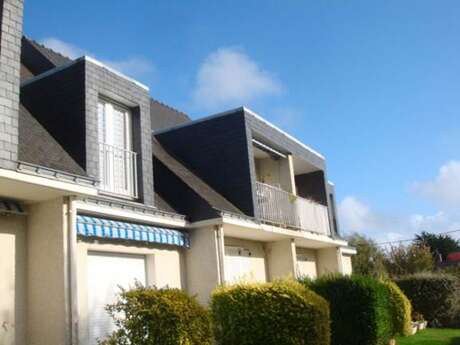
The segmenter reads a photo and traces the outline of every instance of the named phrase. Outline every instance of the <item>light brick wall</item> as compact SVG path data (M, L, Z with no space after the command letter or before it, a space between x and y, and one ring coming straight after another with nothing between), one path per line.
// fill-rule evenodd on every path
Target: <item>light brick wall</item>
M13 169L17 160L18 144L18 121L19 99L20 67L20 60L22 29L23 9L23 0L0 0L0 102L0 167L3 168Z

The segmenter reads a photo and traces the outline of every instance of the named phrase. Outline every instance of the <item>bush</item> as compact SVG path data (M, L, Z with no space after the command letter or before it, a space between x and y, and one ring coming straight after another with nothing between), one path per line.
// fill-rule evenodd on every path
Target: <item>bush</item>
M387 345L393 334L391 309L389 291L384 285L374 278L367 276L343 276L336 275L332 276L325 276L312 282L305 282L309 287L323 297L330 303L331 317L331 344L336 345Z
M458 307L458 299L457 280L454 276L443 274L416 274L401 277L396 280L397 284L412 303L414 311L422 314L432 327L440 327L449 326L454 320Z
M407 336L412 334L412 327L411 322L412 308L411 304L409 300L395 283L391 281L384 281L383 283L387 288L389 292L391 305L391 309L393 325L393 334L396 335Z
M288 280L262 284L242 284L226 287L220 287L213 292L211 302L211 309L216 343L220 345L308 345L330 345L330 324L328 303L315 293L296 282Z
M118 328L109 338L101 343L105 345L188 345L212 345L212 330L208 312L194 299L181 290L165 288L164 289L148 288L137 285L133 290L121 290L119 301L107 307Z

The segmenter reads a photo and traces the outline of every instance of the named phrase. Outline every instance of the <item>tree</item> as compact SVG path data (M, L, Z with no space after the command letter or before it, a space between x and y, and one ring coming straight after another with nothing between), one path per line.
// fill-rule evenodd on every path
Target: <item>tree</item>
M431 252L429 247L423 245L413 244L408 246L403 245L391 247L386 253L384 263L386 269L390 276L398 276L423 272L431 272L434 268L434 264Z
M419 235L416 235L415 243L419 245L423 245L429 247L433 257L436 262L442 261L446 261L449 254L455 252L460 251L460 245L459 241L454 239L448 235L428 233L429 232L423 232Z
M377 277L386 276L386 272L384 264L384 253L373 240L362 235L355 233L348 237L349 244L357 249L357 254L352 256L352 265L354 274L355 273L375 276Z

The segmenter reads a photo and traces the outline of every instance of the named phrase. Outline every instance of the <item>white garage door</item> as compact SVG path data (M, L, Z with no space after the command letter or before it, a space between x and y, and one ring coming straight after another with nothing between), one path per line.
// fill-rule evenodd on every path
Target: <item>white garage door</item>
M88 253L88 314L89 336L89 344L93 345L97 344L97 339L103 339L114 330L114 325L110 317L105 310L105 305L115 303L119 291L119 286L126 288L133 286L136 280L145 285L146 280L145 257L141 256L120 254L113 254L94 252Z
M242 247L225 246L225 266L224 270L225 274L225 281L228 283L248 282L257 281L265 281L265 275L264 258L254 258L250 250ZM258 270L257 268L262 268ZM262 264L258 263L262 262Z

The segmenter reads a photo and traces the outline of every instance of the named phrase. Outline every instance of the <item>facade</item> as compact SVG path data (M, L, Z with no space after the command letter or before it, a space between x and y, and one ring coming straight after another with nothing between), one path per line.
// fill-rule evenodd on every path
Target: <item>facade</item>
M308 275L313 278L327 272L351 273L350 256L355 253L340 236L334 202L334 185L328 182L325 158L244 107L194 121L189 116L152 99L148 87L88 57L72 60L22 36L23 0L0 0L0 340L0 344L10 345L73 344L91 345L114 328L103 307L112 301L120 286L128 287L136 283L183 288L206 303L213 288L220 284L241 281L269 281L279 277Z

